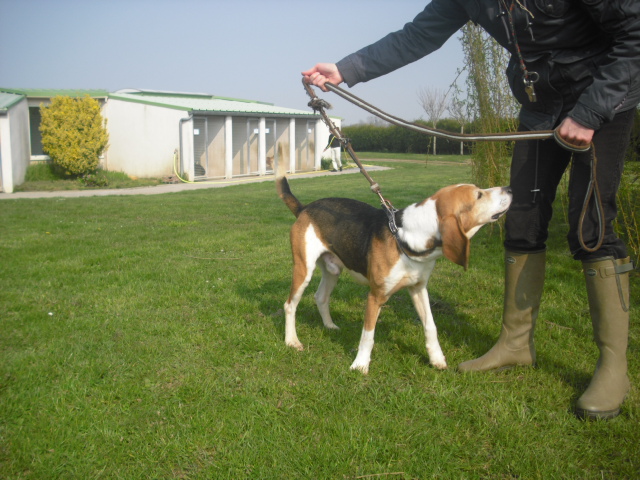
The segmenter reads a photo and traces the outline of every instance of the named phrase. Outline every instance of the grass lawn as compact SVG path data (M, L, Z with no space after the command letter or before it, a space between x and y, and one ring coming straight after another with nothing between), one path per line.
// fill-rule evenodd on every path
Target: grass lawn
M358 158L370 160L400 160L404 161L408 160L417 161L437 163L438 162L447 162L462 163L466 162L470 159L470 155L436 155L421 153L407 154L375 152L357 152Z
M80 190L100 188L109 188L114 189L153 186L161 184L161 180L153 178L132 179L127 174L120 172L113 172L100 170L95 174L83 178L65 179L61 179L60 176L55 174L51 163L47 162L40 162L29 167L26 173L25 182L17 186L15 192L22 192L74 190Z
M458 374L454 366L490 349L500 330L503 253L499 228L484 228L474 238L468 272L442 258L431 279L430 294L441 344L451 368L440 372L428 365L422 330L406 291L395 295L381 313L369 376L350 371L362 326L367 289L344 277L334 292L331 312L341 331L325 331L313 300L317 275L298 308L298 334L306 349L300 353L284 345L283 305L290 285L291 265L288 232L294 218L277 196L272 182L164 195L6 200L0 206L0 476L11 479L293 479L368 479L487 478L566 479L637 478L640 471L640 309L632 309L629 358L632 389L619 417L609 422L582 422L571 413L575 401L588 384L597 358L580 267L566 251L564 215L557 211L549 244L547 282L536 337L539 367L486 374ZM445 185L469 180L468 165L392 164L393 169L372 175L397 208L423 198ZM325 196L348 196L375 204L377 200L360 174L312 178L292 177L292 189L304 203ZM640 299L640 278L634 273L631 298Z

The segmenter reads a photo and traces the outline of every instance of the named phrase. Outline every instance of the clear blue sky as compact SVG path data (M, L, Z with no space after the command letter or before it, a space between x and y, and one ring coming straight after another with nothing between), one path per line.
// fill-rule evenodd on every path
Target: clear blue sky
M300 72L319 62L333 62L403 26L425 7L429 0L326 0L319 2L298 0L0 0L0 87L20 88L68 88L116 90L130 88L194 92L269 102L280 106L307 110L307 97L300 83ZM423 87L447 90L464 62L458 35L451 38L442 49L426 58L384 77L352 88L354 93L394 115L413 120L423 116L416 94ZM371 116L327 92L320 95L335 106L330 114L345 118L345 125L365 120Z

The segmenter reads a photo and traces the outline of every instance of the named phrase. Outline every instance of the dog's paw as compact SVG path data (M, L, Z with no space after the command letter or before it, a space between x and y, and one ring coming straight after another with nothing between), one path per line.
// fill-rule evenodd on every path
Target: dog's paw
M443 370L447 368L446 358L443 355L441 358L431 359L430 360L431 365L440 370Z
M300 341L296 339L295 341L288 341L287 340L286 345L295 349L299 351L303 351L304 350L304 346L303 345Z
M337 325L332 322L330 323L326 323L324 324L325 328L332 330L338 330L341 328L337 326Z
M352 370L357 370L361 372L363 374L368 374L369 369L369 365L367 364L359 364L358 362L354 361L350 368Z

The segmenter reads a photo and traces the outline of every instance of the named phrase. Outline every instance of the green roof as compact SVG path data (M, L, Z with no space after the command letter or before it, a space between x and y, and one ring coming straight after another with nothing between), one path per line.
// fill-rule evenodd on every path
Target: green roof
M0 92L10 93L24 95L29 98L52 98L57 96L82 97L88 95L93 98L106 98L109 93L107 90L95 89L88 90L80 89L24 89L4 88L0 87Z
M110 99L132 102L197 113L205 113L252 115L258 114L269 115L298 116L312 116L317 115L311 110L299 110L276 106L270 103L200 94L195 94L171 92L162 92L127 90L122 90L109 95Z
M190 93L144 90L126 89L111 93L105 90L61 89L0 88L0 95L15 95L30 98L52 98L58 96L81 97L88 95L93 98L108 98L203 114L211 113L218 114L296 116L318 116L311 110L299 110L276 106L271 103L242 99L231 98L199 93Z
M140 98L147 97L183 98L186 99L202 99L206 100L215 99L241 102L252 103L256 103L266 105L274 105L271 103L252 100L217 96L204 93L177 92L167 91L143 90L131 89L124 89L113 93L110 95L125 94L135 95Z
M24 95L2 92L0 90L0 113L6 113L9 109L20 101L25 98Z

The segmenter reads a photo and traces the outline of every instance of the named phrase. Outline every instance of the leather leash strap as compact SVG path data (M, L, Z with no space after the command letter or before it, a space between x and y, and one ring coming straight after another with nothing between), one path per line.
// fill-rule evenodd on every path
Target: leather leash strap
M576 152L585 152L590 149L590 145L585 147L571 144L561 139L556 130L547 130L520 132L513 132L482 134L460 134L437 129L407 121L389 114L370 104L334 84L328 82L324 84L328 90L338 95L349 102L390 123L399 126L425 134L447 139L461 141L477 142L482 141L509 141L542 140L553 138L564 148Z
M595 252L601 247L604 240L604 217L601 197L597 182L596 174L597 160L593 143L585 147L571 144L562 139L556 130L549 130L484 134L477 135L469 134L459 134L431 128L401 119L385 112L332 83L326 82L325 87L342 98L389 123L421 133L451 140L475 142L482 141L510 141L543 140L552 138L562 147L572 152L583 153L591 150L591 178L579 220L578 234L580 246L587 252ZM378 195L389 220L389 228L398 242L398 230L395 220L395 214L398 210L386 199L382 195L379 184L375 182L364 168L352 147L349 139L345 137L340 130L328 116L325 110L332 108L329 103L317 97L313 89L303 78L302 83L311 100L308 105L316 112L320 114L330 131L340 142L342 146L359 168L361 172L370 184L371 190ZM584 243L583 228L583 223L588 212L589 202L594 199L599 228L598 239L595 246L589 247Z
M311 86L303 80L302 82L304 87L311 99L308 105L316 112L320 114L330 131L340 142L342 146L359 168L360 171L370 184L371 189L380 199L382 205L389 219L389 227L393 235L397 238L397 226L395 220L395 214L397 211L389 201L383 197L379 184L375 182L365 169L359 159L352 147L349 139L345 137L340 130L328 116L325 109L330 109L331 105L327 102L318 98Z

